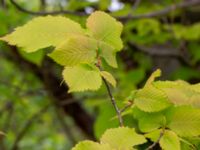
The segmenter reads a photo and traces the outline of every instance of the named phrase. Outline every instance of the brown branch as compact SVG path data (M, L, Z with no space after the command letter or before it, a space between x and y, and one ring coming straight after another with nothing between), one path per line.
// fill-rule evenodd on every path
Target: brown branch
M102 79L105 85L109 96L112 104L113 105L118 117L119 122L120 126L121 126L125 125L123 123L123 119L121 115L121 112L116 103L116 101L112 93L109 85L107 81L102 77ZM96 65L97 67L100 71L104 70L101 68L101 59L98 57L97 56L98 62Z
M133 101L128 101L128 104L123 107L120 111L121 113L125 111L127 109L133 105Z
M158 141L156 141L151 145L147 148L144 150L150 150L154 148L160 141L164 134L165 130L165 128L163 128L160 133L159 138L156 140Z
M185 1L175 4L171 5L161 10L156 11L144 14L134 15L136 16L130 15L129 15L117 18L123 21L127 21L133 19L149 18L157 17L161 17L168 14L169 13L174 11L178 9L183 9L188 8L193 6L197 6L200 5L200 0L187 0L189 1Z
M25 135L35 120L37 120L40 116L41 118L41 114L45 113L48 109L50 105L47 105L44 107L36 113L32 115L33 116L29 118L22 129L17 135L15 139L14 144L12 146L11 150L18 150L18 145L19 143Z
M116 101L113 95L112 94L110 87L107 81L103 78L102 78L107 90L109 96L112 104L114 107L117 114L120 126L121 126L125 125L123 123L123 119L121 115L121 112L116 103Z
M49 12L43 11L39 11L35 12L35 11L28 10L22 7L14 0L10 0L11 4L20 11L24 13L27 13L33 15L53 15L64 14L68 14L82 16L88 15L84 12L81 12L66 10L53 11Z
M148 13L144 14L134 15L134 16L129 13L127 16L116 17L120 20L124 22L133 19L150 18L157 17L161 17L168 14L169 13L174 11L178 9L183 9L188 8L193 6L197 6L200 5L200 0L192 0L188 1L184 1L176 4L173 4L169 6L164 8L164 9ZM28 10L22 7L14 0L10 0L10 1L19 11L33 15L53 15L64 14L68 14L81 16L85 16L88 15L84 12L80 12L67 10L51 11L49 12L43 11L36 11L38 12ZM134 3L132 11L133 10L137 8L140 2L140 0L137 0L135 4Z
M45 68L42 68L24 59L18 52L17 47L13 46L7 46L10 48L6 51L3 51L4 58L15 63L19 68L23 69L23 71L27 71L31 72L43 83L48 95L52 94L54 98L55 99L60 103L62 103L62 101L67 101L72 99L76 99L71 94L67 93L68 87L64 84L60 85L60 81L61 81L55 73L54 75L55 72L53 68L55 67L55 63L53 62L47 57L44 58L44 61L48 63L43 67ZM93 117L77 102L75 102L68 105L62 105L62 108L65 112L68 115L73 119L75 123L83 132L88 137L92 139L96 139L94 138L93 127L94 120ZM46 72L46 75L47 79L44 79L44 72Z

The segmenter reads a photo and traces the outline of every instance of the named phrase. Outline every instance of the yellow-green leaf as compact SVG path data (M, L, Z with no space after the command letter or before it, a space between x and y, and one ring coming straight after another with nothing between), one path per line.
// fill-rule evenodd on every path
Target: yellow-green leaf
M93 13L88 17L86 26L92 33L93 37L97 39L98 40L106 42L106 43L111 45L118 51L122 49L123 45L121 38L120 38L122 30L123 27L121 23L116 20L116 19L105 13L100 11L97 11Z
M146 86L147 86L152 83L155 79L156 78L161 76L161 71L162 70L158 69L157 70L153 72L147 81L145 85Z
M85 141L83 141L79 143L73 148L71 149L74 150L112 150L112 148L107 144L101 144L87 140Z
M71 67L65 67L64 72L63 70L63 75L64 79L69 87L69 92L91 90L95 90L99 89L102 83L101 74L100 76L100 71L96 68L94 66L90 66L86 64L82 64L77 66Z
M153 85L163 91L168 97L169 101L176 105L176 106L185 105L190 105L195 107L200 108L200 93L198 90L198 85L191 85L188 83L184 81L180 80L176 81L157 81L153 83Z
M149 138L151 141L155 142L159 140L159 143L162 149L165 150L180 150L180 141L178 136L174 132L170 130L165 130L163 131L160 129L156 130L155 130L149 133L145 134L145 137ZM161 133L162 131L163 132L165 133ZM161 135L161 134L162 134L162 138ZM159 139L160 137L160 141Z
M107 81L114 87L116 87L116 81L114 77L113 77L111 73L110 75L110 73L105 71L101 71L101 76Z
M133 146L145 143L146 141L145 137L143 135L137 134L133 128L123 127L118 127L120 128L109 129L104 133L100 140L102 144L109 144L113 149L122 150L132 150L133 148Z
M72 36L71 38L67 39L67 40L56 47L56 51L55 49L49 56L53 59L58 63L64 66L73 66L82 63L91 63L95 61L96 54L97 48L97 41L88 37L84 36Z
M1 38L0 39L6 41L10 44L12 45L16 45L23 48L26 52L32 52L45 47L54 46L58 45L59 43L63 41L71 35L69 34L84 34L84 31L79 24L67 18L60 16L56 17L52 16L47 16L45 17L39 17L35 18L31 21L24 25L15 29L12 33L5 36Z
M148 85L150 86L145 87L137 92L135 96L135 101L134 101L136 106L140 109L147 112L155 112L160 111L165 109L171 105L171 103L168 99L167 95L161 90L157 88L152 85Z
M180 145L180 141L178 136L173 131L167 130L164 132L164 134L160 140L160 142L159 142L162 149L165 150L181 150Z
M200 134L200 109L189 107L191 106L178 106L180 107L175 107L171 109L171 110L168 114L168 120L170 120L170 124L169 122L168 127L169 128L175 132L179 135L184 137L199 136Z

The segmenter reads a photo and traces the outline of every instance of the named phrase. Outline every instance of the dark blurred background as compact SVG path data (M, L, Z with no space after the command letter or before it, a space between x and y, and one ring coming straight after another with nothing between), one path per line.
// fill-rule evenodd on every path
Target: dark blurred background
M142 87L148 77L153 70L160 68L163 73L161 80L173 80L182 79L194 83L200 82L200 0L0 0L0 36L10 33L16 27L24 24L34 17L46 15L63 15L81 23L84 27L87 16L95 10L100 10L105 11L116 18L123 23L124 27L122 37L124 44L123 50L119 52L117 57L119 65L118 69L107 68L116 78L118 82L117 88L112 91L120 103L128 97L133 89ZM0 42L0 132L0 150L65 150L69 149L77 142L84 139L90 139L97 140L106 128L114 127L118 125L116 120L109 120L116 115L106 95L105 87L96 92L88 92L68 94L66 84L61 84L62 78L61 72L62 68L45 55L50 52L52 48L42 49L36 52L27 54L19 48ZM127 120L127 125L131 125L133 122Z

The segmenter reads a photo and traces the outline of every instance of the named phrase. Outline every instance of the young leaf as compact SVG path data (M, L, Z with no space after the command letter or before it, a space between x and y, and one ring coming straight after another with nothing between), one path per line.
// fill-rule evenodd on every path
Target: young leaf
M83 141L79 143L73 148L71 149L74 150L112 150L112 148L107 144L100 144L95 142L89 141L85 140L87 141Z
M113 77L111 73L110 75L110 73L105 71L101 71L101 76L106 80L114 87L116 87L116 81L114 77Z
M189 106L178 106L180 107L175 107L171 109L171 110L168 114L168 120L170 120L170 122L168 125L168 127L179 135L184 137L199 136L200 134L200 109L193 108Z
M69 87L69 92L91 90L95 90L99 89L102 83L101 74L100 76L100 71L96 68L94 66L90 66L86 64L82 64L77 66L71 67L65 67L64 72L63 70L63 75L64 79Z
M164 134L160 140L160 142L159 142L162 149L165 150L181 150L180 145L180 141L178 136L174 132L169 130L165 130Z
M105 13L100 11L97 11L93 13L88 17L86 25L89 30L91 30L93 37L97 39L98 40L103 41L112 46L118 51L122 49L123 45L122 41L120 37L122 31L122 27L123 27L121 23L116 20L116 19Z
M113 149L122 150L128 150L133 148L133 146L145 143L146 141L146 140L143 135L141 135L137 134L133 128L123 127L118 127L120 128L109 129L104 133L100 140L102 144L109 144Z
M158 69L157 70L153 72L147 81L145 85L145 87L152 83L155 79L156 78L161 76L161 71L162 70Z
M136 106L140 109L147 112L155 112L163 110L170 106L171 104L168 99L167 95L161 90L157 88L152 85L148 85L150 86L145 87L137 92L135 96L135 101L134 101Z
M55 46L70 36L70 34L84 34L84 31L79 24L67 18L59 16L57 17L51 16L48 16L44 17L39 17L35 18L31 21L24 25L24 26L16 28L14 32L1 38L0 39L1 40L7 41L8 43L12 45L16 45L23 48L26 52L33 52L39 49L51 46Z
M97 47L97 43L96 40L90 38L85 36L72 36L72 37L68 39L64 42L56 47L56 51L55 49L49 56L53 59L58 63L64 66L72 66L77 65L81 63L91 63L95 61Z

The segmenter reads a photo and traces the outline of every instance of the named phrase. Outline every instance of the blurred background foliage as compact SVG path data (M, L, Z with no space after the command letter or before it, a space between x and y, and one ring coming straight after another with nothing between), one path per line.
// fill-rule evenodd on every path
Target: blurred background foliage
M151 72L157 68L161 68L163 74L162 79L174 80L181 79L187 80L191 83L200 83L200 0L93 0L0 0L0 37L12 31L16 27L22 25L32 18L41 15L47 15L52 13L56 15L63 15L79 22L84 26L87 16L91 13L96 10L106 11L118 19L123 23L124 27L122 38L124 42L124 49L118 55L119 69L114 69L108 68L114 75L118 81L117 88L112 90L120 107L123 106L128 96L134 89L142 87ZM52 48L42 49L37 52L26 54L22 49L7 45L1 41L0 46L0 132L0 150L63 150L70 149L77 142L84 139L98 139L107 128L119 126L115 116L115 112L108 99L104 85L99 91L68 94L66 85L62 84L61 67L56 64L45 55L50 52ZM131 115L124 114L125 124L129 126L133 127L138 123L133 120Z

